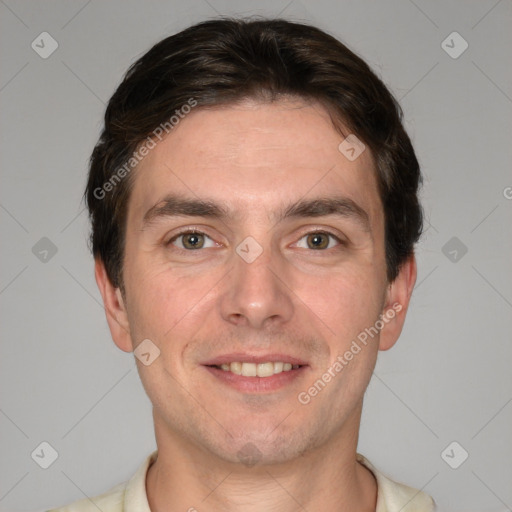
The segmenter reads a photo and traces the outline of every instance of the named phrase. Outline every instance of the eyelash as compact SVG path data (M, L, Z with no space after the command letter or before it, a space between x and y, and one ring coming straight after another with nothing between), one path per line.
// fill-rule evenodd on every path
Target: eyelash
M321 234L326 235L336 240L340 246L345 246L346 242L333 233L329 231L323 230L314 230L303 234L299 239L300 240L310 235L315 234ZM198 234L203 235L213 241L207 234L199 230L190 229L180 232L175 235L165 243L166 246L170 246L176 240L180 237L185 235L194 234ZM194 252L198 251L199 253L200 249L193 250L176 247L175 249L180 251L189 253ZM317 251L320 252L324 252L328 250L328 249L321 249ZM314 249L309 249L316 252ZM333 249L332 247L329 249Z

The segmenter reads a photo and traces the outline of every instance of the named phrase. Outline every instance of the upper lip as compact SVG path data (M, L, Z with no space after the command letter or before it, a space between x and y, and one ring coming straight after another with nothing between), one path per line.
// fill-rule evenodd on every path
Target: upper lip
M304 360L290 355L274 353L268 354L263 354L233 353L218 356L208 360L202 364L206 366L218 366L224 364L228 364L232 362L251 363L260 364L258 363L275 362L291 363L293 365L299 365L303 366L308 364Z

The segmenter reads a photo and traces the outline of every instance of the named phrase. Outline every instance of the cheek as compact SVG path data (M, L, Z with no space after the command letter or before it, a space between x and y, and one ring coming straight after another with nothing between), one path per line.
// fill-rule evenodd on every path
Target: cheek
M364 329L374 324L381 312L384 288L381 286L379 277L372 266L365 266L360 268L346 269L342 272L337 272L321 278L315 277L314 283L304 284L298 295L305 298L304 301L313 313L321 319L330 329L330 334L339 340L349 341Z
M153 267L147 262L140 262L137 268L144 270L130 274L131 289L126 291L131 297L129 312L132 333L141 339L147 338L158 341L161 346L167 345L170 338L176 339L176 334L180 332L180 337L190 338L202 323L195 320L205 314L204 309L208 303L208 292L212 290L216 281L214 273L201 279L188 276L178 276L168 268Z

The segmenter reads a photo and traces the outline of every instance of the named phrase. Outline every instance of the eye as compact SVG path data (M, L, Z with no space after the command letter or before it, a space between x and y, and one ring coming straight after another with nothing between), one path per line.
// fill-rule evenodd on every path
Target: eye
M318 231L320 232L315 232L309 233L301 238L297 244L297 246L303 248L316 250L329 249L336 245L338 245L342 243L340 239L331 233ZM305 244L300 245L302 240L305 240ZM331 243L332 239L336 242Z
M172 238L167 242L167 245L174 245L181 249L188 250L195 250L204 248L209 247L215 247L216 245L214 241L209 237L205 234L200 232L194 231L188 231L179 234ZM204 245L208 243L207 240L208 240L212 243L209 245Z

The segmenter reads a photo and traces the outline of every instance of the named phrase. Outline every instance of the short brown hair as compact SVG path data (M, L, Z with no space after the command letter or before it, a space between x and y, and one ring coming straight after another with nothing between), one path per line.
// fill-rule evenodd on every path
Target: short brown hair
M372 72L367 64L338 40L315 27L280 19L252 20L222 18L199 23L159 42L131 66L107 106L102 134L91 156L89 178L85 194L92 225L91 242L93 254L104 262L108 276L114 286L124 288L122 275L127 208L130 195L133 173L128 175L126 164L143 141L152 137L156 129L192 98L198 107L235 103L246 98L259 98L272 101L283 95L294 96L318 102L327 108L334 123L341 122L370 148L377 168L377 181L384 210L387 277L390 282L395 279L403 262L411 255L422 231L422 212L418 197L421 173L411 142L402 124L402 109L381 80Z

